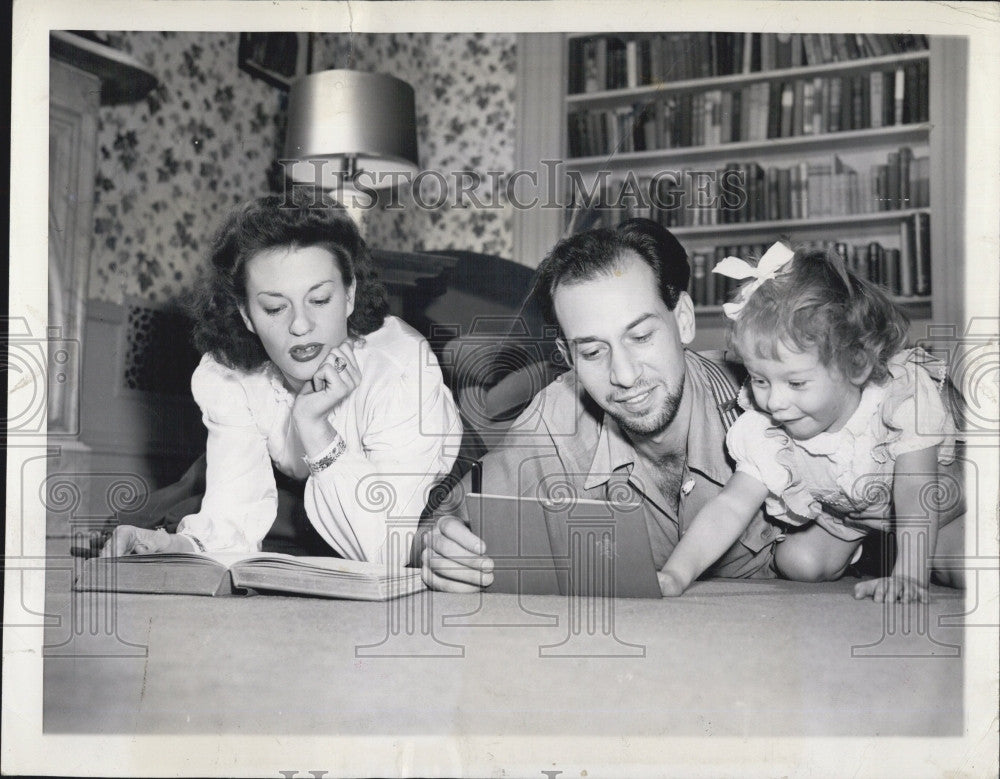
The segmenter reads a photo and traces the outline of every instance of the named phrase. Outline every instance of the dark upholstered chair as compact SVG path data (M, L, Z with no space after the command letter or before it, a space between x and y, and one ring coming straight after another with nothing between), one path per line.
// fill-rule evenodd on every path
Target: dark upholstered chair
M535 271L520 264L495 256L455 250L429 252L457 260L448 277L447 290L424 307L422 321L410 321L427 337L441 362L446 381L453 391L467 427L488 442L502 434L535 394L563 370L554 342L554 331L545 325L537 303L531 295Z

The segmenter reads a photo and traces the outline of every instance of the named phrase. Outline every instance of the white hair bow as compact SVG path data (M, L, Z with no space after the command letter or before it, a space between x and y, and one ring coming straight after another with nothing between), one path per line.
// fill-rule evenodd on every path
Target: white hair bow
M778 273L794 256L794 252L782 243L776 242L763 255L755 267L744 260L733 256L726 257L713 268L713 272L738 280L754 279L743 287L737 300L722 305L725 315L731 319L735 319L746 304L750 297L763 282L775 278Z

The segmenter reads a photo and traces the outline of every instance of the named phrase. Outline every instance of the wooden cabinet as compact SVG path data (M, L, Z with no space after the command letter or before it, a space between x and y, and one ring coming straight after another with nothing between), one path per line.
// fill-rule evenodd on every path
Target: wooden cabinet
M67 443L79 441L83 347L93 230L94 188L97 147L98 112L101 105L140 100L156 83L155 77L136 60L85 35L53 30L50 34L48 199L49 328L48 337L49 357L47 394L49 434Z

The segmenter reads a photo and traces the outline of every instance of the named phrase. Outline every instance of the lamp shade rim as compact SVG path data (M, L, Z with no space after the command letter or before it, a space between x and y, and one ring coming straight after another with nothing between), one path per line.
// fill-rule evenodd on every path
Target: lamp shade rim
M386 74L338 69L310 73L296 81L289 96L288 121L284 150L284 158L299 161L294 181L313 181L315 177L313 160L353 160L358 171L374 166L378 170L412 173L419 170L416 134L415 92L407 82Z

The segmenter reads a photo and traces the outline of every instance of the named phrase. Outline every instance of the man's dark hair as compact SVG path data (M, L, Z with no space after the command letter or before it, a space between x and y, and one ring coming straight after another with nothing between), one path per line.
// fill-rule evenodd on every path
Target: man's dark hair
M557 244L538 268L533 292L548 323L557 325L552 297L558 284L588 281L600 276L611 274L621 263L622 254L629 251L635 252L652 270L657 281L660 297L671 312L677 304L681 292L687 291L690 273L686 252L677 239L665 228L650 219L638 218L625 221L614 228L599 228L583 232L564 239Z
M347 212L338 206L316 208L303 203L290 203L277 196L265 196L245 203L235 208L226 219L213 241L207 272L196 288L189 304L195 323L193 335L195 346L203 353L209 353L230 368L253 370L269 359L259 339L245 327L238 307L246 304L246 265L251 258L264 251L284 247L321 247L329 251L339 268L344 286L356 282L354 311L347 320L349 334L356 336L366 335L380 328L389 309L385 288L378 279L369 250Z

